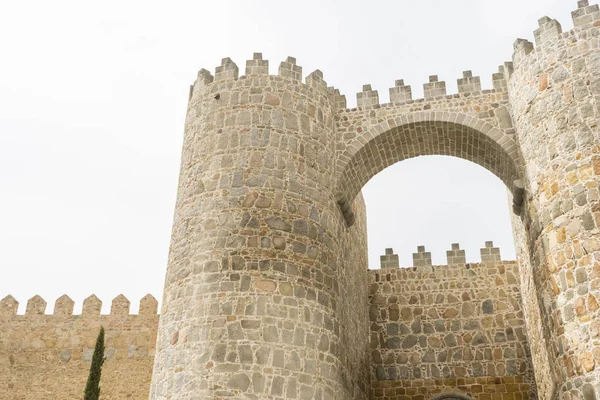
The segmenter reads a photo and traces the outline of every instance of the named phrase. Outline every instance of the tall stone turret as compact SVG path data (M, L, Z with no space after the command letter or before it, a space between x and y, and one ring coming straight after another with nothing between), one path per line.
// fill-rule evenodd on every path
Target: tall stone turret
M505 70L513 116L521 152L525 161L525 196L520 218L513 218L523 284L522 288L533 356L540 398L594 398L594 391L600 388L600 368L596 367L598 347L600 286L597 281L600 276L600 198L598 185L600 172L600 56L598 34L600 15L598 5L591 5L584 0L573 13L574 29L564 33L560 23L548 17L541 18L535 34L535 44L522 39L516 40L513 61Z
M245 76L238 77L238 66L226 57L214 76L202 69L191 90L186 122L179 185L150 399L267 398L344 399L365 398L369 389L366 275L367 271L363 200L353 201L354 215L360 215L357 226L349 233L333 192L336 143L334 127L334 107L339 98L333 89L328 89L320 71L312 72L302 83L302 69L291 56L279 65L279 76L268 75L268 62L257 53L247 64Z

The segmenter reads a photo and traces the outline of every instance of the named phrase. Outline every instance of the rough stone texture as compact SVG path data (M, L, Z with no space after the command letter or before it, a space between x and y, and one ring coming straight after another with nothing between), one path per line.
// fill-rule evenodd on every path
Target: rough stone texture
M279 67L279 76L266 75L266 70L254 68L261 55L255 55L245 76L238 79L237 65L225 58L214 77L202 70L191 92L185 129L180 180L151 393L151 399L224 397L231 398L368 398L370 388L366 298L366 235L364 205L359 195L349 204L357 218L353 227L348 228L335 196L335 154L337 142L334 121L334 103L319 71L312 72L302 84L302 70L291 57Z
M505 70L510 100L521 152L525 161L525 193L520 217L512 217L522 284L522 293L539 394L541 398L596 398L600 380L598 371L589 355L599 348L597 299L600 294L599 188L600 164L600 130L598 122L600 115L600 66L599 37L600 13L597 5L590 6L587 1L580 1L578 9L573 12L574 28L564 33L558 22L547 17L541 18L535 34L536 46L524 40L516 41L512 67Z
M80 315L72 315L73 303L67 295L56 301L53 315L44 314L44 310L28 306L25 315L16 315L16 307L7 312L0 312L0 400L12 400L81 399L89 371L91 358L100 326L105 328L105 353L106 359L102 372L102 398L117 400L143 400L148 399L158 324L157 301L151 296L146 296L141 303L139 315L123 314L123 307L113 307L110 315L99 315L85 311ZM119 295L112 304L129 305L128 300ZM10 296L0 302L0 306L11 304L19 305ZM46 305L43 300L37 295L33 303Z
M370 323L373 399L417 399L447 392L462 392L476 399L486 399L492 393L500 398L536 398L535 386L520 293L518 263L505 261L500 263L460 264L445 266L416 266L412 268L394 268L369 271Z
M215 398L246 399L366 399L384 389L384 398L427 398L417 377L410 386L371 379L389 377L386 368L372 370L369 346L369 317L373 318L367 293L365 209L359 190L377 173L398 161L423 155L449 155L472 161L491 171L506 184L513 207L513 224L520 276L501 271L500 253L490 244L481 251L488 268L499 270L493 284L514 288L520 280L521 294L511 292L506 298L523 299L519 309L511 303L520 328L527 327L538 394L541 399L597 399L600 382L600 301L600 144L600 12L598 6L581 0L573 14L574 29L564 33L559 22L544 16L534 34L536 45L518 38L512 62L504 63L492 77L493 90L481 90L481 79L467 70L458 81L458 94L446 94L446 83L434 75L424 86L425 98L413 100L411 87L399 79L390 90L390 104L380 104L378 92L367 84L357 96L357 108L347 110L345 97L333 88L328 88L319 69L303 79L302 69L291 56L279 65L278 76L269 75L268 61L256 52L241 76L234 61L225 57L213 76L203 68L191 89L186 120L179 185L150 398L154 400ZM502 345L502 359L492 375L489 365L443 365L456 376L437 384L453 390L483 386L480 399L523 398L522 384L533 388L526 366L525 379L514 373L528 363L516 344L526 347L520 336L513 349ZM428 350L418 356L429 361L438 357L435 346L448 345L464 356L464 339L451 332L422 344L427 326L412 321L407 327L390 324L385 346L399 355L419 346ZM460 305L437 311L442 321L461 321L463 313L483 317L465 322L461 329L477 331L468 346L485 346L502 335L491 336L483 322L503 314L498 297L486 299L478 305L456 296ZM27 306L27 318L45 318L46 302L33 297ZM415 253L415 263L434 274L440 273L423 247ZM448 254L448 268L464 268L464 252L454 246ZM389 308L389 320L412 319L415 312L412 307ZM16 301L8 296L0 305L0 317L13 321ZM84 314L99 318L101 302L93 296L84 302ZM129 303L120 297L113 305L114 317L127 318ZM69 315L72 305L67 298L55 307L57 315ZM398 273L403 273L393 252L383 260ZM401 290L420 292L415 304L432 293L410 286ZM440 301L449 301L454 287L448 286ZM66 353L56 357L66 363L70 356Z

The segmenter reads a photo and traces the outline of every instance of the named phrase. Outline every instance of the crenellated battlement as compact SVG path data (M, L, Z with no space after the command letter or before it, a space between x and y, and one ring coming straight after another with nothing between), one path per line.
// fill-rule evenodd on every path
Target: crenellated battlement
M277 75L269 74L269 61L263 59L262 53L254 53L252 59L246 61L245 74L240 76L237 64L230 57L223 58L220 65L216 67L214 75L205 69L201 69L198 73L197 79L190 88L190 100L194 93L216 84L249 79L266 77L271 80L278 79L290 81L298 84L302 87L316 89L327 95L336 110L342 109L346 109L346 100L345 96L340 94L339 90L333 87L328 87L326 82L323 78L323 73L317 69L306 76L303 82L303 68L297 64L296 58L292 57L288 57L280 63Z
M47 303L40 295L35 295L27 301L26 310L23 316L41 316L45 315L64 316L73 316L75 302L69 296L65 294L55 301L54 309L52 314L46 314ZM126 317L131 315L146 316L157 316L158 302L152 295L148 294L141 299L139 303L139 310L138 314L130 314L130 302L124 295L120 294L112 300L109 316ZM81 316L86 317L101 316L102 301L92 294L83 301ZM9 295L0 300L0 319L17 316L19 302L13 296Z
M578 1L578 8L572 12L573 29L564 32L561 23L555 19L545 16L538 20L538 27L534 32L534 38L535 44L528 40L520 38L515 41L513 46L514 50L512 60L516 68L528 67L533 62L530 57L549 57L550 64L557 58L549 54L561 48L569 48L578 38L589 39L591 30L600 27L600 7L596 4L590 5L588 0ZM576 49L568 49L569 57L579 50Z
M487 95L493 93L506 93L508 85L505 79L504 68L501 66L498 73L493 74L492 79L492 89L482 89L481 80L480 76L473 76L472 71L464 71L462 78L457 78L458 93L448 94L445 81L440 81L438 75L433 75L429 77L429 82L423 84L424 94L423 98L413 99L412 88L410 85L406 85L403 79L396 80L394 87L389 88L389 103L380 103L378 91L372 89L371 85L367 84L363 85L363 91L356 93L357 103L357 108L351 110L357 110L375 108L387 108L399 106L409 106L414 104L425 103L435 100L462 98L472 98L478 95L483 94Z
M254 78L267 77L271 80L278 79L292 81L306 88L313 88L327 94L335 111L347 110L346 96L337 89L327 85L322 72L317 69L303 78L303 70L294 57L289 57L279 65L277 75L269 74L269 60L263 60L261 53L254 53L253 59L246 61L245 75L240 76L237 64L228 57L222 59L221 65L216 67L214 75L205 69L200 69L196 80L190 88L190 100L194 93L216 84ZM389 103L380 103L378 91L372 89L371 85L365 84L362 91L356 94L358 108L363 109L384 107L423 102L434 99L453 98L459 96L470 97L479 93L487 94L497 92L505 92L508 85L504 81L504 74L494 74L492 78L493 89L482 90L480 77L474 76L471 71L464 71L462 78L457 78L458 94L446 94L446 81L440 81L437 75L432 75L429 81L423 85L425 96L420 99L413 99L411 85L406 85L402 79L396 80L395 86L389 89Z
M577 9L572 12L574 26L572 30L564 32L560 22L547 16L538 19L539 28L534 31L535 45L527 39L517 39L513 46L512 62L499 67L499 71L492 75L492 89L482 89L481 78L473 75L471 71L464 71L462 77L457 79L458 93L447 94L445 81L439 79L437 75L430 76L429 82L423 83L424 97L420 99L413 99L411 86L405 84L403 79L396 80L395 87L389 88L389 103L380 103L378 92L368 84L363 85L363 90L356 94L357 108L362 109L392 106L417 102L424 102L434 99L453 98L457 96L471 97L479 93L507 92L508 82L513 71L513 64L522 64L532 53L536 54L548 47L555 46L558 39L566 39L600 25L600 10L598 4L590 5L588 1L579 1ZM316 69L303 80L303 70L294 57L289 57L279 65L277 75L269 75L269 61L263 59L262 53L254 53L253 58L246 61L245 75L240 76L237 64L228 57L222 59L221 65L216 66L214 76L207 69L201 69L190 91L190 98L194 92L213 84L265 76L294 81L306 87L316 88L327 92L335 110L346 110L346 97L333 87L328 87L321 71Z
M417 246L417 253L413 253L413 269L416 270L430 271L434 268L442 268L454 266L460 266L468 269L469 265L466 261L466 255L465 250L461 249L459 243L453 243L450 250L446 251L447 265L433 266L431 253L426 250L425 246ZM484 247L480 249L481 264L491 265L503 262L500 253L500 249L494 246L493 241L486 241ZM401 267L398 255L394 253L393 248L387 248L384 255L380 256L380 269L397 268L411 268L409 267Z

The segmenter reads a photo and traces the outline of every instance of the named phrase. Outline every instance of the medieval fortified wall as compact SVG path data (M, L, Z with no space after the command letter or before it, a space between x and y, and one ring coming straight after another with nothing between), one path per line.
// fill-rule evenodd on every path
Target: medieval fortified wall
M501 261L499 250L489 243L482 251L480 264L467 264L464 250L455 245L448 253L448 265L432 267L430 254L421 248L414 255L412 268L399 268L398 256L389 249L382 258L381 269L369 271L370 364L371 399L421 399L448 392L468 394L475 399L535 399L535 388L524 323L519 288L518 268L515 262ZM81 315L73 315L74 302L65 295L57 300L52 314L45 314L46 304L38 295L30 299L24 316L16 314L18 304L11 296L0 301L0 400L80 399L87 376L98 330L101 325L106 329L106 360L102 381L102 397L109 400L143 400L148 399L158 324L157 301L149 295L141 300L139 315L129 314L129 301L122 296L114 298L109 315L100 315L101 302L94 295L85 300ZM215 348L209 355L210 361L233 356ZM278 391L277 380L265 382L264 395ZM283 301L293 299L295 295L280 286L278 294ZM259 357L260 353L247 348L244 357ZM269 367L276 368L279 361L274 357ZM241 326L253 325L249 320L241 319Z
M518 265L513 261L501 261L500 251L489 241L481 251L481 263L466 263L465 252L455 243L447 253L447 266L432 266L431 255L421 246L413 256L413 268L399 268L398 256L389 248L381 259L381 269L369 271L369 309L372 370L372 399L382 400L401 399L412 400L432 398L443 393L463 393L474 399L536 399L536 392L521 299Z
M100 315L102 302L93 294L84 301L81 315L73 315L74 302L66 295L56 300L52 314L45 314L47 304L41 297L35 296L28 301L24 315L17 315L18 302L9 295L0 302L0 400L78 400L82 399L97 336L101 325L105 328L105 351L106 361L103 367L101 385L101 399L148 399L158 324L157 301L149 294L140 301L139 314L133 315L129 314L130 302L121 295L113 299L110 315Z
M477 399L511 399L532 398L570 400L600 398L600 13L599 6L580 0L572 14L574 28L564 31L559 21L543 16L534 34L535 44L523 39L516 40L511 63L506 61L492 77L492 89L482 89L481 79L467 70L458 81L458 94L446 94L446 84L433 74L424 86L424 99L413 99L411 87L398 79L386 104L380 104L378 92L366 84L357 96L357 108L347 109L345 97L327 83L318 69L305 77L293 56L280 64L277 75L269 75L269 62L258 52L246 63L244 75L232 60L225 57L213 75L203 68L189 91L179 183L160 320L153 312L130 317L118 298L111 316L70 315L69 299L62 299L55 316L43 315L44 301L32 298L25 316L14 316L14 299L4 299L0 317L0 396L23 399L50 398L68 390L75 399L83 383L91 342L100 323L108 325L109 357L104 392L108 398L148 398L152 400L241 399L441 399L448 390ZM367 271L366 211L360 192L365 183L384 168L405 159L425 155L457 156L485 167L507 185L518 263L483 259L481 265L465 264L459 249L454 249L448 267L431 267L424 248L416 253L415 270L396 269L391 253L383 271ZM150 389L146 391L152 362Z

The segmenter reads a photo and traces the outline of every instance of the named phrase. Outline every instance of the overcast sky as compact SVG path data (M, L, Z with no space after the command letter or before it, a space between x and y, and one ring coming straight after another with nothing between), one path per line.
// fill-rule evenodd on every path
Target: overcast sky
M28 299L37 293L46 299L50 313L57 297L67 292L76 302L75 311L80 312L82 300L93 292L104 302L103 311L108 312L111 300L121 292L130 299L135 312L140 298L148 292L160 299L166 267L188 91L200 67L214 71L222 57L231 57L242 70L253 52L262 52L273 74L285 56L295 56L307 75L316 68L323 71L325 80L347 96L349 108L357 104L355 95L366 82L378 90L382 103L388 101L388 89L399 78L412 86L415 99L422 96L422 85L434 73L447 82L449 94L456 92L456 81L465 69L481 76L484 88L491 88L491 76L503 62L511 59L513 41L518 37L532 39L539 18L545 15L559 19L565 29L571 29L570 11L576 8L576 0L487 0L293 1L95 1L4 1L0 17L0 298L10 293L19 301L21 313ZM445 264L445 252L453 242L460 242L470 261L479 261L479 248L489 239L501 247L503 258L514 259L514 254L505 187L495 176L473 163L448 157L422 157L398 163L373 178L363 190L368 208L369 259L372 269L387 246L395 249L404 265L412 265L412 252L423 243L433 254L434 264Z

